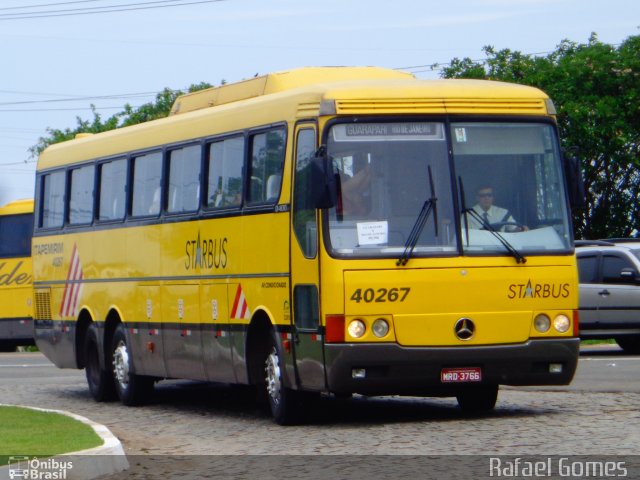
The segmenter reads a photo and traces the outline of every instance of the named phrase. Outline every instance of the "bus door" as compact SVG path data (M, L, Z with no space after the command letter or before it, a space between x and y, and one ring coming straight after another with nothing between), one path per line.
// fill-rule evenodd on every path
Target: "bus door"
M296 367L296 374L298 385L310 390L324 390L326 385L324 366L323 333L320 323L319 300L318 215L309 195L311 191L310 185L312 181L310 163L316 149L316 130L314 124L301 124L296 127L296 160L292 204L291 254L292 318L292 342Z

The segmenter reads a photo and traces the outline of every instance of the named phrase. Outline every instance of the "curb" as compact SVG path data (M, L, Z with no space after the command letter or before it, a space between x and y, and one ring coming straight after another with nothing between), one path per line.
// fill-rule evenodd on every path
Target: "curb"
M79 415L66 411L18 405L0 404L0 406L14 406L38 411L62 414L72 418L90 426L103 441L103 445L85 450L57 455L40 461L45 465L38 466L38 471L56 472L62 470L64 477L56 477L71 480L89 480L101 476L115 474L130 468L121 443L106 426L99 424ZM0 466L0 478L10 478L10 465Z

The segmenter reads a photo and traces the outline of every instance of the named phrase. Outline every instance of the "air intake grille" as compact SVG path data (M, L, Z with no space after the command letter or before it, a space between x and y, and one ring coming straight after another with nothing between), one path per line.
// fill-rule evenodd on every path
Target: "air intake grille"
M463 99L448 98L450 99L418 99L340 100L336 101L338 114L389 113L481 113L504 114L547 114L545 103L542 99Z
M36 289L34 293L35 303L35 320L52 320L51 307L51 298L50 289Z

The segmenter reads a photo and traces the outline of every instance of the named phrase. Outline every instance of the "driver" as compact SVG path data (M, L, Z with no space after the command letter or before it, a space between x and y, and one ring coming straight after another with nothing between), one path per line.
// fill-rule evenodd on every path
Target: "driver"
M514 218L508 210L497 206L493 205L494 197L493 188L490 186L483 186L476 191L477 203L472 208L484 222L480 223L473 215L466 215L466 220L469 228L481 229L487 224L493 226L495 230L500 230L508 232L521 231L527 231L528 227L518 224ZM463 226L465 220L463 218Z

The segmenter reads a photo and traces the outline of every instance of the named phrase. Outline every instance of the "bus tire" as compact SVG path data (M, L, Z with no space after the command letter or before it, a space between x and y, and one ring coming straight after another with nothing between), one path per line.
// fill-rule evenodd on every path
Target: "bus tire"
M90 393L94 399L99 402L111 401L116 399L116 394L114 381L110 371L101 367L98 336L96 326L92 323L88 328L85 336L83 348L84 357L85 373Z
M112 345L112 369L116 392L120 400L124 405L131 406L140 405L146 403L151 394L154 385L154 381L153 377L144 376L133 373L132 356L130 348L127 343L126 332L123 324L119 324L114 333Z
M298 392L288 388L284 385L283 380L282 371L284 367L282 358L279 352L275 338L271 334L269 345L264 363L266 394L272 416L275 422L280 425L292 425L299 422L303 408L303 396Z
M459 406L464 413L473 414L481 414L493 410L496 404L499 388L497 384L477 387L469 388L459 393L456 397Z

